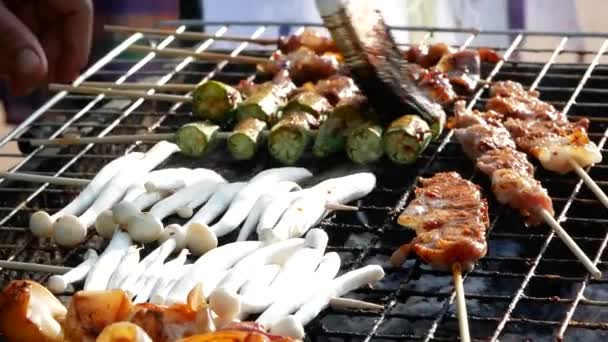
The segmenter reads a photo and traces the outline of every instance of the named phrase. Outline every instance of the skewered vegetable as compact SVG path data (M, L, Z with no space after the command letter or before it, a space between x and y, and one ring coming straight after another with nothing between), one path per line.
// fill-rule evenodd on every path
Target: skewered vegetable
M432 135L429 127L427 123L419 117L415 115L405 115L393 121L385 131L383 137L384 150L387 156L393 161L400 164L409 164L414 163L420 154L428 145Z
M266 122L272 122L275 118L280 108L286 105L288 99L288 95L295 90L295 85L286 77L281 76L280 78L276 79L272 82L265 83L258 86L254 93L237 106L236 118L238 122L249 117L254 117Z
M263 138L262 131L267 128L266 122L254 117L249 117L243 119L236 124L227 142L228 148L234 158L238 160L247 160L252 158L255 154Z
M372 122L366 122L354 127L348 132L346 142L346 152L350 159L355 162L361 164L369 164L377 161L383 156L382 135L382 127Z
M358 95L340 100L336 105L332 113L320 127L314 143L313 150L314 155L321 158L327 157L344 149L346 138L346 132L349 127L359 124L365 118L369 116L369 109L367 103L367 99L363 96Z
M203 118L219 123L225 122L229 119L232 112L241 101L241 95L237 90L223 83L216 81L207 81L196 88L192 94L194 110L195 114Z
M60 322L62 322L66 316L67 310L45 287L35 282L27 280L17 280L9 283L0 294L0 333L10 341L28 341L51 342L60 342L64 341Z
M176 132L175 139L176 143L184 154L191 157L201 157L208 149L209 145L213 140L217 131L219 130L219 126L206 122L193 122L195 123L190 123L183 126Z
M325 121L324 115L332 110L332 106L325 97L313 91L306 91L297 94L291 98L287 104L283 109L283 113L288 113L292 111L303 111L311 114L320 122Z
M316 121L311 114L303 111L294 111L285 114L277 124L273 126L269 134L268 141L268 149L272 157L286 165L293 165L300 159L310 142L311 138L311 122Z

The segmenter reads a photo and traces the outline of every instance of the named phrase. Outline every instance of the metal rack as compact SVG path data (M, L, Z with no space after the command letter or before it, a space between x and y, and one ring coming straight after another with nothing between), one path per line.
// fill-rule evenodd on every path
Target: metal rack
M307 327L308 339L316 341L452 341L459 335L450 273L434 270L414 258L398 269L390 265L389 258L395 247L413 238L413 233L396 225L395 218L407 202L418 176L427 176L440 171L454 170L482 185L490 204L492 224L488 234L489 253L464 280L472 339L477 341L566 340L603 340L608 338L608 279L594 280L547 227L527 228L517 214L494 201L486 178L476 173L448 131L438 143L433 143L413 166L402 167L387 163L371 167L378 177L378 188L361 202L362 213L337 213L319 224L330 234L330 249L339 252L343 261L343 271L371 263L378 263L385 267L387 276L373 288L356 291L350 296L386 304L382 313L328 310ZM427 33L424 40L445 41L459 47L473 47L480 36L510 37L509 45L493 46L503 54L505 61L495 65L484 65L483 76L487 80L513 79L527 86L537 84L542 96L571 115L585 115L591 119L590 137L603 149L608 132L608 117L602 113L608 108L608 68L603 57L608 47L608 34L547 32L493 31L395 26L394 31ZM51 138L75 129L84 135L130 134L143 130L168 132L188 121L189 105L108 99L104 95L86 96L60 92L32 114L29 119L0 141L0 147L16 142L24 145L30 136ZM62 250L45 241L37 241L26 229L29 216L35 209L43 208L54 211L67 203L77 190L47 185L27 184L0 179L0 259L36 262L59 265L75 265L87 247L102 248L102 240L92 233L86 245L74 250ZM233 83L254 75L254 67L233 64L161 59L151 53L133 61L123 57L130 44L147 38L138 33L128 37L105 57L93 65L76 81L108 79L117 83L151 79L159 84L184 81L197 82L213 78ZM608 212L573 175L559 176L538 168L536 174L552 196L559 221L604 273L608 270L606 247L608 240ZM33 149L23 146L24 154L0 154L0 158L22 157L11 171L24 171L61 176L91 177L108 161L125 151L145 149L146 144L74 146L62 149L43 147ZM220 148L204 159L194 161L179 157L172 158L167 164L213 168L230 180L247 179L254 173L273 164L265 154L250 164L228 160ZM230 28L249 27L253 38L262 35L266 28L283 23L243 23L175 22L165 24L179 31L205 26L220 26L215 35L230 34ZM300 163L317 173L350 166L344 160L318 161L308 157ZM0 270L0 286L15 278L46 279L47 274ZM608 183L608 166L605 162L590 168L590 174L604 188ZM569 48L570 41L580 39L590 40L595 48L581 51ZM483 104L488 92L483 88L470 99L478 106ZM154 41L160 49L177 44L173 36ZM197 51L213 50L215 42L208 40L194 46ZM235 45L234 55L244 52L252 44L243 43ZM264 56L271 52L255 50Z

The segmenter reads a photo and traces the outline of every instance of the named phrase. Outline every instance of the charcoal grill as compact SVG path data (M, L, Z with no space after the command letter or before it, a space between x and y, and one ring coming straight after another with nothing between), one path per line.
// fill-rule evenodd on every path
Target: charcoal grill
M527 228L515 212L493 201L487 178L476 173L448 131L440 141L431 145L413 166L401 166L385 163L371 167L378 177L378 185L374 192L361 201L361 213L339 213L327 218L319 225L330 234L330 249L339 252L343 261L342 271L376 262L386 268L387 276L374 287L355 291L351 297L385 304L381 313L327 310L306 328L310 341L449 341L458 339L458 328L451 274L432 269L414 258L398 269L390 265L389 256L398 245L412 239L414 233L396 226L395 218L410 198L417 176L428 176L440 171L454 170L482 185L486 197L490 199L491 228L488 233L489 253L464 279L472 339L476 341L568 340L601 341L608 339L608 278L593 280L560 240L547 227ZM542 98L567 111L572 119L581 114L591 119L590 137L603 149L608 131L608 116L603 114L608 107L608 68L604 55L608 46L608 34L516 31L487 31L418 27L392 27L393 32L416 35L427 41L445 41L457 47L475 47L479 41L497 37L509 42L490 47L501 52L506 61L482 67L485 80L513 79L527 85L538 85ZM10 171L91 178L105 163L126 151L143 150L150 146L139 144L74 146L62 149L49 147L29 148L27 138L51 138L74 132L88 136L149 132L170 132L189 120L190 105L114 99L61 92L54 96L11 133L0 140L0 147L17 142L24 154L1 153L2 158L22 158ZM102 248L102 239L92 234L85 245L75 249L59 249L47 241L38 241L26 229L30 214L39 208L52 212L68 203L78 189L0 180L0 259L72 266L77 264L88 247ZM173 37L155 38L136 33L130 36L86 71L75 83L86 80L168 82L194 82L212 78L233 83L245 78L254 78L254 66L159 58L151 53L134 60L125 58L124 53L132 43L144 41L154 44L160 49L178 44ZM607 274L608 212L574 175L558 176L538 168L537 175L552 196L559 220L587 255ZM264 153L253 162L238 162L228 159L224 147L220 146L203 160L192 161L176 155L166 165L211 167L230 180L247 179L260 170L274 165ZM285 23L204 22L188 21L161 24L179 31L199 29L203 26L221 36L235 29L249 30L251 37L260 37L269 29ZM301 162L316 173L353 167L342 158L321 162L309 157ZM12 279L27 278L43 281L49 274L0 270L0 287ZM602 163L589 169L592 177L605 189L608 182L608 164ZM234 45L229 52L236 55L244 51L268 56L271 52L243 43ZM193 46L198 51L218 49L218 43L208 39ZM469 99L481 107L488 95L483 88ZM572 48L571 42L586 42L587 48ZM313 26L309 23L288 23L293 26Z

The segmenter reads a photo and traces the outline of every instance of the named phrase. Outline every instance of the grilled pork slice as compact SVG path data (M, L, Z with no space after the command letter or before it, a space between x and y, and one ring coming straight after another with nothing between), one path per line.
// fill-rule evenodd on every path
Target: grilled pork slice
M509 118L503 123L514 139L519 149L536 157L545 169L564 174L573 170L569 160L575 160L582 168L602 161L602 156L596 144L589 140L587 133L589 119L582 119L576 122L570 122L566 120L553 120L547 121L525 120Z
M415 230L417 235L410 243L402 245L393 255L391 259L395 264L401 264L412 250L423 260L434 267L441 269L448 269L455 263L459 263L466 269L471 269L477 260L486 254L487 248L485 233L489 223L486 201L481 196L478 186L462 178L456 172L439 173L428 179L420 178L421 187L415 189L415 198L403 212L398 219L399 224Z
M477 160L476 167L491 178L493 192L500 203L507 204L520 212L528 224L535 225L544 221L538 212L539 209L546 209L552 216L554 213L552 201L547 192L542 186L540 182L535 179L533 175L533 166L527 159L524 153L511 149L496 150L489 151Z
M557 120L565 120L565 116L560 112L555 109L552 105L543 101L538 98L540 92L536 91L525 91L520 83L512 81L501 81L496 83L491 87L490 92L491 97L486 104L486 110L493 110L503 114L509 117L524 119Z

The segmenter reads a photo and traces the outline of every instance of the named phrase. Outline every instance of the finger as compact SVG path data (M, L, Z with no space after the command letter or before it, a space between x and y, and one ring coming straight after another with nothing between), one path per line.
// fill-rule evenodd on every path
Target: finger
M69 82L71 79L64 79L58 74L57 70L58 66L62 63L61 57L62 51L62 42L58 38L57 30L53 30L49 32L42 35L41 39L41 43L46 55L48 64L47 81L52 82Z
M71 80L75 78L88 61L91 43L93 8L90 0L49 0L48 3L58 15L61 20L62 30L60 39L62 43L62 49L60 58L61 62L57 67L57 76L64 80Z
M10 82L11 91L18 95L22 95L28 92L39 82L44 78L47 70L47 61L43 50L38 41L31 31L0 2L0 46L3 50L0 54L0 74L9 78Z

